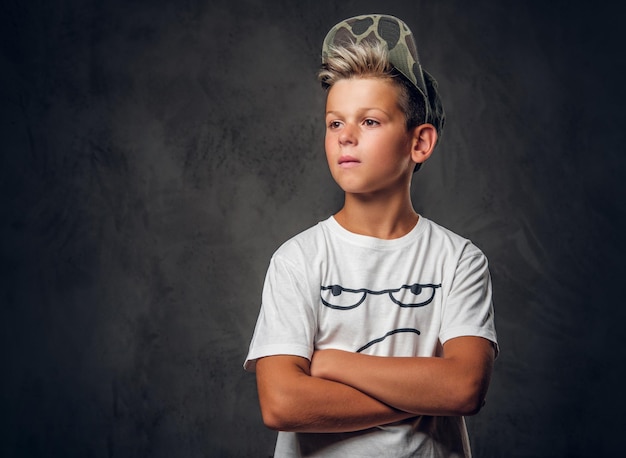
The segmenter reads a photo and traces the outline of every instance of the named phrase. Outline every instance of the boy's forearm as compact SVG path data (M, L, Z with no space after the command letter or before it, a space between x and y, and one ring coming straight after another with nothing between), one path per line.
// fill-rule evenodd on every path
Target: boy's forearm
M335 350L317 351L313 358L311 369L313 375L348 385L400 410L419 415L471 415L477 413L483 405L491 373L493 361L493 349L490 342L479 338L464 338L449 346L450 354L446 357L380 357Z
M299 432L347 432L361 430L410 418L414 415L391 407L347 385L334 381L313 377L305 370L294 372L289 369L285 371L279 359L284 357L263 358L257 362L257 381L259 396L264 422L270 429Z

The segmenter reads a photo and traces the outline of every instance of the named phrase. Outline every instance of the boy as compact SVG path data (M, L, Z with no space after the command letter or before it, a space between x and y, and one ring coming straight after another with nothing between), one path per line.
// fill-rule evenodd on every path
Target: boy
M244 368L255 372L264 424L279 431L275 457L317 456L322 457L466 457L471 455L463 416L477 413L483 404L497 350L487 258L473 244L415 213L409 196L412 173L431 155L445 122L434 79L421 69L411 31L400 19L383 15L367 15L348 19L334 26L324 40L320 81L327 91L325 148L331 175L346 194L342 210L286 242L273 255L265 281L261 309Z

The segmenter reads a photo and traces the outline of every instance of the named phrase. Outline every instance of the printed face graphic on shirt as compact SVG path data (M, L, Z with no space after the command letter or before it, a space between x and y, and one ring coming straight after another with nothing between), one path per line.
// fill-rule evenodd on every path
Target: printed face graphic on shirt
M362 304L365 300L368 294L373 295L388 295L392 302L401 307L421 307L429 304L434 299L435 290L442 285L413 283L412 285L403 285L398 288L373 291L365 288L357 289L346 288L340 285L321 286L322 295L321 300L324 305L333 309L344 310L355 308ZM332 298L328 297L324 299L324 291L331 291ZM409 291L410 295L406 293Z
M321 301L324 306L337 311L347 311L372 305L367 301L368 297L386 296L390 305L406 309L423 307L429 305L433 300L437 291L441 286L441 284L426 283L428 284L415 283L411 284L405 284L400 287L380 290L372 290L365 288L354 289L335 284L321 287ZM400 333L412 333L420 336L420 331L412 326L391 329L380 336L373 336L374 338L354 351L360 352L389 338Z

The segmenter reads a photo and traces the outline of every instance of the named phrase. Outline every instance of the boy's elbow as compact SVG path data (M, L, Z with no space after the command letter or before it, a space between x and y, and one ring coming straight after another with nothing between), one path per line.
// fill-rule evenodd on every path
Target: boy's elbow
M458 396L454 400L454 404L453 409L457 415L466 416L472 416L478 414L485 404L485 399L487 388L484 384L485 383L478 382L474 383L466 383L465 386L460 387L457 391Z
M262 409L261 414L262 412L262 417L264 425L268 428L272 430L279 431L285 431L285 424L281 417L276 412L270 411L267 409Z
M296 429L295 425L297 421L294 410L290 406L291 403L287 402L283 399L277 399L272 402L261 402L261 412L264 425L271 430L280 431L292 431Z
M294 431L302 422L302 393L303 377L308 377L308 367L304 367L299 357L277 356L260 359L257 363L257 383L259 403L264 425L270 429L280 431Z
M275 431L285 431L296 432L300 430L298 427L303 425L294 416L288 415L282 412L266 411L262 411L262 417L264 425L268 428Z
M458 408L458 414L462 416L472 416L478 414L484 405L485 401L483 397L474 396L466 399L463 403L459 404Z

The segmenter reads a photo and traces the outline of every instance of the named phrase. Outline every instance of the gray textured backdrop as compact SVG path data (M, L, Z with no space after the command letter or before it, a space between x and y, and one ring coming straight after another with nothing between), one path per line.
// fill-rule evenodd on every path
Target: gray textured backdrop
M272 453L274 434L261 425L253 377L241 369L258 310L263 277L271 253L283 240L337 210L342 198L327 172L323 154L323 95L314 78L322 35L337 21L357 13L384 12L401 16L415 30L424 66L439 79L449 123L436 154L414 179L415 207L426 216L472 239L490 258L501 347L486 408L468 421L476 457L607 457L623 449L623 425L613 418L626 410L619 372L624 360L624 215L625 201L623 21L608 1L582 7L575 2L419 1L122 1L34 0L29 2L1 1L1 112L1 374L0 455L9 457L265 457Z

